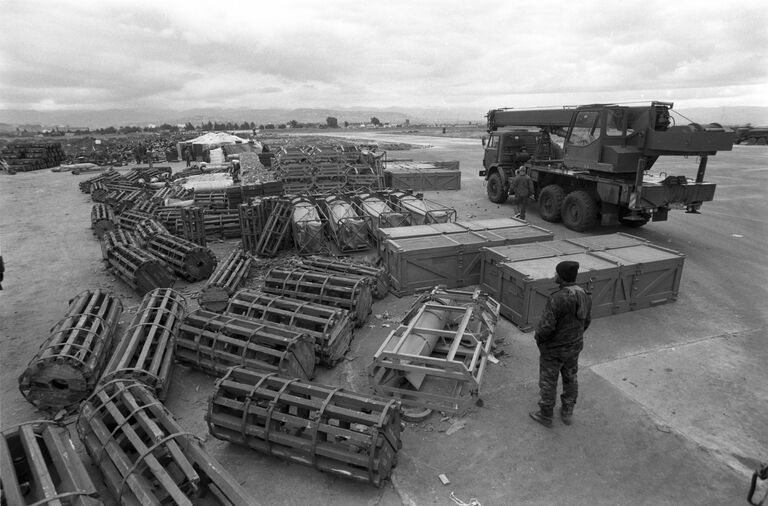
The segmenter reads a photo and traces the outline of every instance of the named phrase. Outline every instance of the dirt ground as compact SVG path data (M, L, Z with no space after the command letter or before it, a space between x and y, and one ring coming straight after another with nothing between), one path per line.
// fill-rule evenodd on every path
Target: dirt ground
M339 478L208 437L204 415L215 378L177 365L167 404L184 428L206 439L206 447L263 504L405 505L456 504L451 495L468 504L475 497L478 504L741 504L745 495L749 473L759 460L768 460L768 406L765 289L766 272L762 265L765 249L765 202L757 190L768 174L768 149L752 146L710 162L710 172L718 183L718 200L704 207L710 218L681 217L643 229L637 234L688 254L679 302L595 321L583 358L580 379L583 392L574 426L546 430L526 418L536 402L537 353L531 337L502 319L497 330L499 364L489 369L483 388L484 405L453 416L434 415L423 423L406 424L398 464L389 483L379 489ZM142 299L104 269L99 243L90 230L91 198L79 191L77 183L91 176L41 171L0 177L0 247L7 266L0 298L0 426L6 427L42 417L19 393L17 379L73 296L86 289L107 288L123 299L125 323ZM428 193L429 198L456 207L460 218L511 216L513 207L488 203L477 171L480 154L478 139L427 139L432 148L413 151L414 158L426 160L462 160L462 191ZM380 344L415 298L390 296L376 303L367 325L357 331L346 360L332 369L320 369L315 381L363 392L371 391L366 368ZM195 295L204 282L176 284L195 309ZM576 234L532 216L531 223L554 230L557 239ZM221 259L239 240L210 243L215 254ZM735 164L753 180L748 184L735 179L727 163ZM268 262L252 273L247 285L256 286ZM452 482L443 486L437 475L446 474ZM734 249L734 235L744 239Z

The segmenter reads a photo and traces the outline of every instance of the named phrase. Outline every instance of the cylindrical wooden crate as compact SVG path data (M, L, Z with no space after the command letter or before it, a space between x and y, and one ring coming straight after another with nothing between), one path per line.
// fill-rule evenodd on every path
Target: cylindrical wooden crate
M217 263L217 259L211 250L181 238L165 234L154 236L146 247L148 251L167 263L181 277L189 281L196 281L207 279L213 272Z
M136 232L139 242L142 246L146 246L154 237L160 234L170 235L170 233L166 227L159 221L153 218L149 218L141 221L136 225Z
M233 238L241 237L241 230L239 212L237 209L216 210L211 209L204 212L204 223L205 233L206 237Z
M124 244L118 244L108 250L107 259L114 274L142 295L156 288L170 288L175 281L175 277L164 262L140 247Z
M139 243L137 235L134 232L121 229L115 229L104 234L100 239L103 259L108 261L108 252L118 244L124 244L139 247Z
M200 309L188 314L180 328L176 344L175 356L179 361L189 364L210 374L221 375L231 366L244 366L274 372L279 372L287 376L308 379L314 375L314 339L307 334L283 325L258 320L238 315L224 315Z
M171 414L152 393L148 387L140 382L129 380L113 380L100 386L81 406L77 423L77 431L95 466L99 469L108 490L113 496L115 503L130 506L188 505L199 504L227 506L250 506L258 503L204 448L202 442L193 434L180 427Z
M101 181L94 181L90 186L91 201L98 203L105 203L109 191L105 184Z
M155 210L156 219L167 228L169 232L174 235L178 235L182 232L177 227L177 223L179 222L181 214L181 207L161 207Z
M357 262L337 260L329 258L317 257L310 257L302 260L302 264L312 270L327 272L338 272L346 274L365 277L371 279L371 285L373 289L373 296L378 299L384 298L387 294L389 290L389 277L386 271L383 267L377 267Z
M338 273L322 272L304 269L282 269L276 268L268 271L264 283L263 291L269 293L341 308L348 310L352 319L358 327L363 325L371 311L372 301L371 289L367 279Z
M315 351L317 360L324 365L333 366L341 360L349 347L353 336L352 325L348 311L338 308L281 296L267 294L245 289L237 292L232 296L226 309L226 314L236 314L265 321L279 323L300 329L315 338Z
M1 504L9 506L55 505L96 506L103 505L97 490L77 452L66 427L51 421L33 421L3 430L0 440L0 483L2 490Z
M74 297L71 301L66 316L58 322L19 378L19 389L26 399L40 409L55 414L62 410L75 411L79 402L93 390L106 364L113 337L123 310L122 302L110 292L101 290L87 290Z
M114 212L110 206L102 203L98 203L93 205L91 213L91 228L93 229L93 233L100 239L106 233L115 229L116 227L116 218Z
M115 378L125 378L138 380L149 386L161 400L165 400L171 377L174 361L174 349L176 336L181 325L186 311L186 300L180 293L168 288L158 288L145 295L136 313L115 347L110 360L105 368L100 382L104 383Z
M379 486L389 477L396 463L397 453L401 446L400 407L398 401L349 392L337 387L323 385L242 368L232 368L217 383L209 404L207 420L212 436L295 462L312 466L321 471Z
M132 210L128 210L120 213L117 217L120 228L132 231L136 231L137 227L142 221L153 218L152 214Z
M236 248L219 264L199 294L198 300L201 307L211 311L220 312L225 309L230 297L238 288L242 282L248 275L253 258L248 254L244 253L242 249Z

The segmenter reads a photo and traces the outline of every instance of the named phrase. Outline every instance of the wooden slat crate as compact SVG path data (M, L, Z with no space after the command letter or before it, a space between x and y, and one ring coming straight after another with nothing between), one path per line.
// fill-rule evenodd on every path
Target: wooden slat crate
M103 505L97 490L77 452L66 427L50 421L33 421L3 430L0 439L0 488L2 492L2 504L9 506L55 505L90 506L98 506Z
M241 226L239 213L238 209L216 210L211 209L204 212L204 228L206 237L216 237L225 239L241 237Z
M90 185L90 190L91 200L96 203L105 203L108 195L109 191L105 184L101 181L96 181Z
M181 238L169 235L155 235L145 248L151 253L167 263L178 275L189 281L197 281L207 279L213 272L217 263L217 259L211 250Z
M98 203L93 205L91 212L91 228L93 229L93 233L100 239L106 233L115 229L116 227L116 217L111 207L102 203Z
M99 378L107 361L112 342L123 308L121 300L109 292L101 290L86 290L71 299L66 316L54 325L48 338L44 341L19 378L19 388L24 397L41 410L55 414L62 410L69 412L76 410L78 403L90 394Z
M206 417L211 435L268 454L313 467L320 471L380 487L388 479L397 460L397 453L401 446L400 404L393 400L358 394L343 389L241 368L232 368L216 384Z
M341 252L348 252L365 250L371 248L371 219L367 216L361 216L354 205L345 196L333 195L318 200L323 219L328 223L328 230L336 245Z
M187 315L180 329L176 344L175 355L178 360L213 375L220 376L231 366L242 366L280 373L290 377L309 379L314 375L315 358L314 351L314 339L305 332L283 325L232 314L224 315L200 309Z
M182 207L180 216L181 222L181 237L192 243L202 246L206 246L206 235L204 221L204 213L202 207L194 206Z
M290 237L292 208L289 201L285 199L279 199L276 203L265 224L255 249L255 253L261 256L274 257L284 245L288 237Z
M158 207L157 203L151 200L147 199L135 204L132 210L140 212L148 213L149 214L154 215Z
M325 257L310 257L302 260L302 265L311 270L326 272L336 272L369 278L372 289L372 293L375 298L380 299L384 298L389 290L389 276L384 268L349 260L336 259Z
M394 396L406 407L425 408L454 413L468 409L478 400L488 357L493 345L495 327L499 316L499 303L478 290L467 292L437 288L416 301L399 326L387 338L375 354L369 370L374 390L379 395Z
M156 236L162 234L169 235L170 233L166 227L159 221L153 218L150 218L139 221L135 228L135 233L140 245L144 247Z
M313 337L315 341L315 355L319 363L331 367L340 361L350 346L353 335L352 323L346 310L282 296L272 295L245 289L237 291L230 299L225 313L240 315L269 322L277 323L297 328Z
M155 218L152 214L131 210L125 210L117 215L117 220L121 229L132 231L136 231L137 227L142 221Z
M139 241L137 235L133 232L121 229L117 229L105 233L100 239L102 254L104 260L108 260L109 251L118 244L122 244L131 245L136 247L140 247Z
M447 206L404 192L394 191L389 193L389 199L395 209L402 212L410 214L410 223L413 225L419 225L437 223L445 223L455 221L456 217L456 210Z
M323 272L304 269L288 269L272 268L266 275L263 288L263 292L280 295L333 307L338 307L349 311L351 318L357 327L363 326L371 311L372 297L370 284L367 279L356 276L350 276L340 273Z
M169 288L158 288L145 295L136 313L118 340L112 355L103 372L100 383L105 383L116 378L137 380L147 385L161 401L165 400L170 381L174 363L174 351L176 336L186 314L187 302L183 295Z
M194 192L194 204L199 207L215 209L228 209L227 195L226 190L220 191L198 192Z
M240 285L248 275L253 260L251 256L239 248L235 248L218 266L199 293L198 301L201 307L210 311L223 312L229 301L230 296L238 289Z
M325 227L317 208L314 199L304 196L299 196L292 198L291 203L293 207L291 218L293 239L298 255L304 255L319 254L323 253L330 254L330 248L325 236Z
M180 229L177 229L177 225L180 221L181 217L181 207L169 206L171 207L160 207L155 211L154 216L172 235L179 235L182 233Z
M388 203L377 194L364 192L354 196L354 200L360 210L365 216L370 216L372 227L375 231L381 228L400 227L408 226L410 223L410 213L399 212L392 209Z
M107 260L113 274L121 279L134 290L142 295L156 288L170 288L175 281L175 277L170 269L163 261L142 248L137 246L126 244L117 244L107 250Z
M205 450L201 441L193 434L180 427L171 414L143 383L129 380L113 380L100 386L93 395L82 404L76 425L79 436L94 464L98 468L115 503L130 506L186 505L249 506L259 503Z

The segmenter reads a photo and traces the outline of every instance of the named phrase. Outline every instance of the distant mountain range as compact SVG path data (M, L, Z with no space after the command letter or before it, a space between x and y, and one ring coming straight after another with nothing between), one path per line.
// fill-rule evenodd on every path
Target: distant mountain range
M8 109L0 111L0 131L14 131L18 127L34 125L46 128L57 126L99 128L135 125L140 126L167 124L185 124L189 122L195 125L210 122L253 122L257 124L282 124L294 120L300 123L325 123L327 117L335 117L341 125L346 121L352 124L367 123L374 116L383 123L402 124L407 120L412 124L465 124L469 122L484 124L486 111L467 108L455 109L433 108L349 108L257 109L229 109L199 108L181 111L149 109L117 109L94 111L85 110L47 111ZM768 107L706 107L675 110L693 122L706 123L716 122L726 125L768 125Z

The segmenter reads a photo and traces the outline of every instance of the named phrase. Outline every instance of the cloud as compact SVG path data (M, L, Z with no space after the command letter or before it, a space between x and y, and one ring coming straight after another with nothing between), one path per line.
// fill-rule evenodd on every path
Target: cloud
M710 1L526 2L392 1L375 3L344 0L256 3L240 1L59 0L6 0L0 26L0 108L114 108L223 106L230 107L328 107L332 106L475 107L479 108L612 101L617 97L654 99L669 96L698 103L722 101L722 105L768 105L768 96L755 91L768 84L768 31L764 30L768 16L761 0Z

